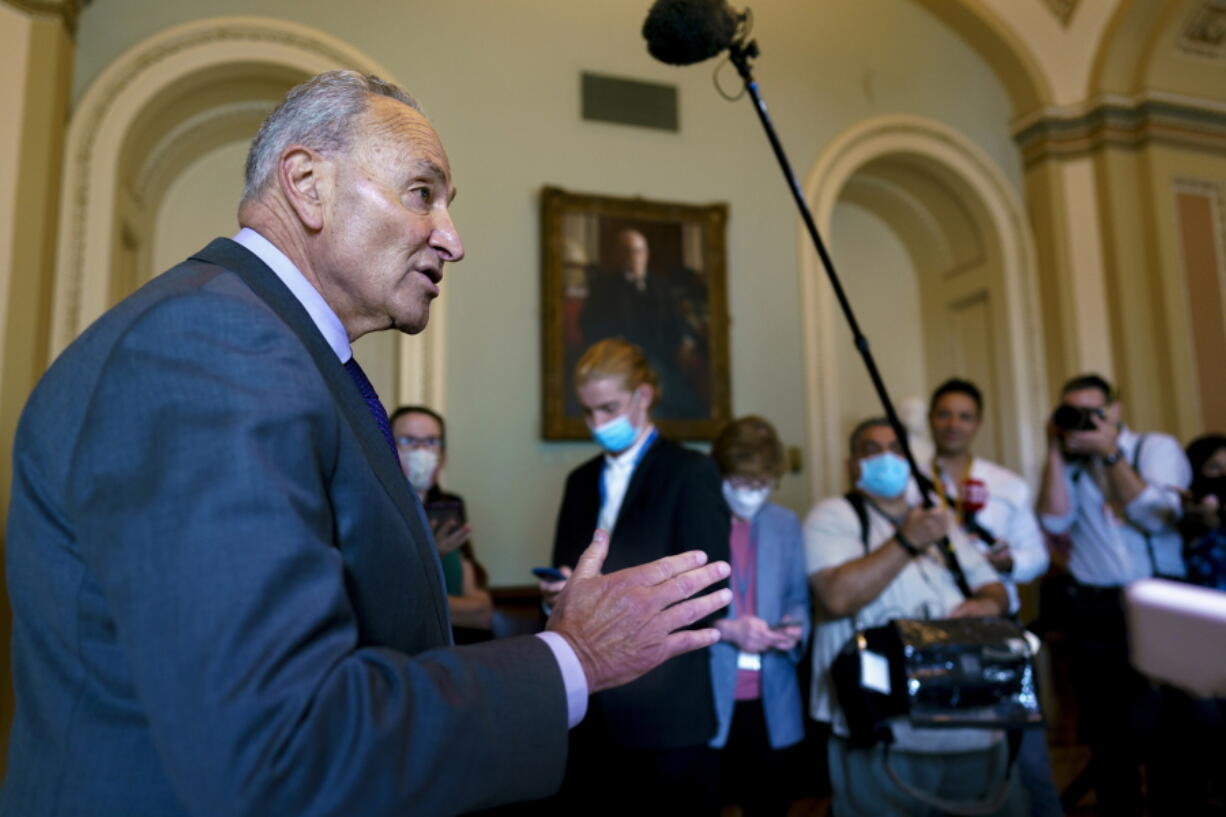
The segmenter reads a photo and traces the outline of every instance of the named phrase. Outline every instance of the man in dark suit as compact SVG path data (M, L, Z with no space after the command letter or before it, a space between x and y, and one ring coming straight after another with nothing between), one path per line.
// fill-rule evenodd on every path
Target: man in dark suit
M611 531L608 567L629 568L688 549L703 550L713 559L728 559L730 514L721 494L719 477L711 458L661 437L652 422L652 410L662 388L641 349L619 338L595 343L576 364L574 379L587 424L606 452L580 465L568 476L556 526L553 561L564 572L575 565L594 529ZM620 783L605 794L599 807L587 807L585 814L717 814L716 758L708 743L718 727L706 650L687 654L629 684L593 696L588 718L571 735L572 754L561 796L563 813L574 813L583 806L583 796L611 773ZM612 439L603 430L622 424L630 430Z
M350 342L375 329L423 330L446 263L464 255L447 207L454 193L447 158L436 134L402 90L354 72L329 72L294 89L262 127L250 152L236 240L219 239L110 310L57 359L31 396L17 432L6 571L14 610L13 669L18 701L0 815L441 815L549 793L562 776L568 727L583 717L587 694L631 680L669 657L711 643L716 633L681 629L727 601L723 592L669 607L728 573L694 553L634 571L600 575L607 542L599 535L586 551L543 636L452 649L438 559L420 506L399 470L386 415L351 353Z

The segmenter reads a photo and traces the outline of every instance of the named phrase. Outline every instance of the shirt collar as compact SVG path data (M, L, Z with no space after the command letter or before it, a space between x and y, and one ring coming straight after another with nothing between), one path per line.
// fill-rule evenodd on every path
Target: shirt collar
M244 226L232 239L260 258L287 287L304 308L326 341L343 364L352 357L352 349L345 329L339 318L320 294L283 252L258 232Z

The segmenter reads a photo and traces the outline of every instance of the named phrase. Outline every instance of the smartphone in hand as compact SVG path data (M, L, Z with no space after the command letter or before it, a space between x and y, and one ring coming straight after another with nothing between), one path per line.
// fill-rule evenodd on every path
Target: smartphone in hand
M567 579L566 575L555 567L532 567L532 572L539 580L552 582L563 581Z
M425 509L428 520L433 530L438 531L447 521L453 521L456 527L463 523L462 512L462 504L454 500L442 500L426 504Z

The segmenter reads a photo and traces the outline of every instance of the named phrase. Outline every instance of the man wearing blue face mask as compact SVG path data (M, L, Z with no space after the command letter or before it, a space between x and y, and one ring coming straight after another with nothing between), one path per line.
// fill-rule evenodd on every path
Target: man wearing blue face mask
M849 746L847 723L835 699L830 670L837 653L857 630L882 625L895 618L938 618L1003 615L1008 609L1008 597L994 569L951 521L947 509L910 507L905 494L911 476L894 431L884 418L874 418L860 423L850 437L849 475L855 488L848 495L821 500L809 514L804 526L807 567L817 607L810 706L812 718L832 724L828 755L835 810L839 815L910 815L930 813L928 807L900 789L886 774L881 743L869 749ZM916 729L904 722L894 722L890 762L895 772L914 787L952 801L977 801L1000 786L1008 760L1002 734L986 730ZM948 536L971 593L965 598L937 543ZM1014 781L996 815L1015 815L1024 812L1024 796Z
M568 477L558 517L552 563L567 575L596 529L609 531L610 541L606 570L646 563L663 555L697 549L705 551L712 560L729 558L730 513L721 495L720 480L712 459L661 437L651 420L651 409L660 399L659 381L639 347L619 338L596 342L577 362L573 380L591 435L604 452L576 468ZM571 732L570 752L558 813L625 814L642 812L644 803L653 803L651 813L717 814L717 756L707 744L716 735L717 723L706 649L674 659L613 694L592 695L585 723ZM542 583L547 602L566 585L563 581ZM601 791L601 803L593 803L591 792Z

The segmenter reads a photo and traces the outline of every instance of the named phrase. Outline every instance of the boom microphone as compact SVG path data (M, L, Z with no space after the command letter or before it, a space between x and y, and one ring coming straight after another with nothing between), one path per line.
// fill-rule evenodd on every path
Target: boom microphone
M649 12L642 29L649 53L662 62L679 66L693 64L707 59L728 48L736 33L739 17L723 0L656 0Z

